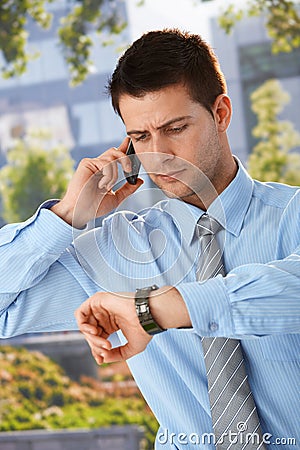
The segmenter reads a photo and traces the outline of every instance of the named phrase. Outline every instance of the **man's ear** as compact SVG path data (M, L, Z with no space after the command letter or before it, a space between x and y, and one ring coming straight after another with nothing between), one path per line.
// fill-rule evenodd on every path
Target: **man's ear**
M225 132L227 129L230 123L232 111L232 108L230 98L225 94L220 94L216 99L213 107L213 111L216 123L217 128L219 132Z

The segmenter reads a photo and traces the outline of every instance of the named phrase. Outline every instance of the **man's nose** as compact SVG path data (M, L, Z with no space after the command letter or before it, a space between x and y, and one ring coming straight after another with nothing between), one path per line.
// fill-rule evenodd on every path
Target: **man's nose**
M174 156L171 145L170 144L167 139L164 139L160 136L154 136L151 143L151 152L156 154L160 154L160 158L162 158L162 160L172 159Z

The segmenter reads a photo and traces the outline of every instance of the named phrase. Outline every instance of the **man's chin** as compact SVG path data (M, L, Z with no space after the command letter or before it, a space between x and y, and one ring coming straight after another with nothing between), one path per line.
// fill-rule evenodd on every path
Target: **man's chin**
M181 186L182 188L181 190L180 187L176 188L175 185L173 189L171 187L163 185L154 182L159 189L169 198L175 199L174 198L183 200L183 202L185 198L187 198L197 195L191 189L187 189L187 187L185 186Z
M197 206L203 208L203 203L201 200L199 193L189 187L185 184L181 182L176 183L172 183L168 185L161 183L153 177L151 177L153 182L164 194L166 196L171 199L177 199Z

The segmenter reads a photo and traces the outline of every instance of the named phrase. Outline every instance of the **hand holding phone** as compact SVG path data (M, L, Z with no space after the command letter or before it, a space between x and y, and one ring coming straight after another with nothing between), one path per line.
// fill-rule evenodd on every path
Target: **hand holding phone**
M136 154L132 143L132 140L130 140L126 153L130 158L131 162L132 168L130 172L124 172L125 177L129 184L135 185L137 182L138 177L141 164L141 163Z
M128 145L130 140L126 137L118 148L112 147L98 157L92 158L83 158L80 162L69 184L65 194L62 199L51 208L52 211L70 225L76 228L83 228L90 221L107 214L116 209L125 199L131 195L144 183L138 176L140 162L133 153L133 147ZM131 171L125 174L128 178L128 182L124 183L119 187L117 186L112 192L112 188L118 183L119 164L123 167L123 171ZM131 161L131 167L126 160L125 155L127 150Z

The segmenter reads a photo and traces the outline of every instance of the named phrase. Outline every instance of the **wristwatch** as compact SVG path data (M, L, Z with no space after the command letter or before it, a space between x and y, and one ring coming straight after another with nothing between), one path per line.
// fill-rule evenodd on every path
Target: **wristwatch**
M135 302L136 312L138 316L140 323L144 329L148 334L153 335L164 331L154 320L150 311L149 302L149 296L150 292L158 289L158 285L153 285L147 287L136 289L135 298Z

